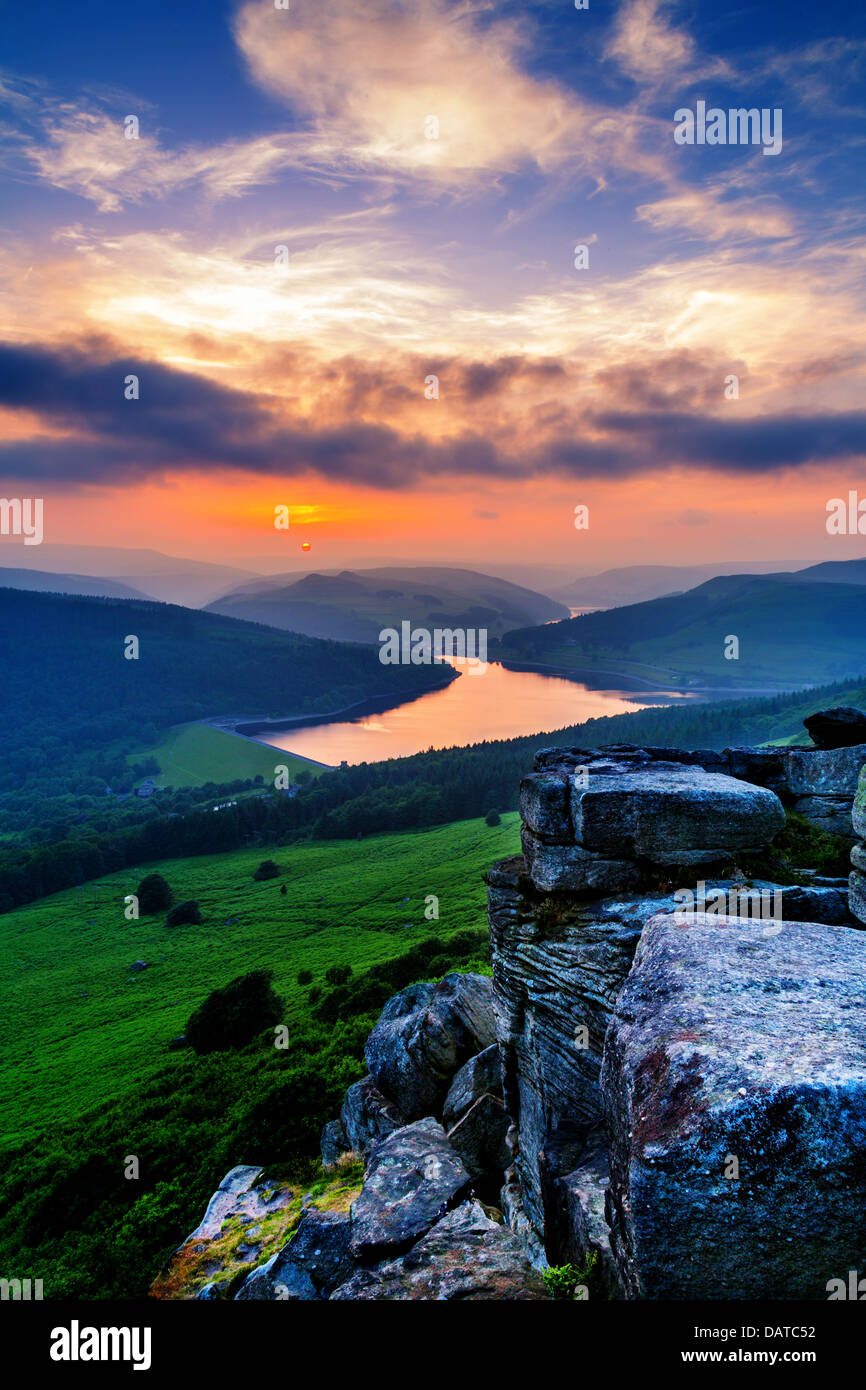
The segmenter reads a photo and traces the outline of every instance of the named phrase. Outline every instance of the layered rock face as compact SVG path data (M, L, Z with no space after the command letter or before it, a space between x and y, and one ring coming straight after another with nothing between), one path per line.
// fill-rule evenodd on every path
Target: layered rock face
M615 745L602 750L612 764L637 763L649 770L651 766L664 763L702 769L709 773L729 776L773 791L823 831L854 839L851 815L860 770L866 763L866 738L859 735L866 726L866 713L843 709L839 711L825 711L804 721L815 736L824 740L821 746L771 749L736 747L717 751ZM544 794L545 774L549 769L555 784L557 772L569 758L573 768L599 758L598 751L554 748L541 751L536 758L536 771L539 776L541 794L548 803L548 832L538 837L545 843L570 843L558 835L568 824L567 806ZM531 826L531 793L527 793L527 824ZM849 716L838 724L833 718L836 714ZM598 882L597 891L604 891L606 885ZM814 722L826 719L826 726Z
M789 791L793 799L793 809L804 815L820 828L834 834L852 837L852 808L862 767L866 764L866 742L855 745L826 749L790 749L787 753L787 777Z
M539 1238L545 1235L545 1186L570 1171L603 1125L599 1081L604 1036L618 994L628 972L646 917L670 903L669 897L586 903L564 894L553 895L538 891L527 873L523 858L496 863L488 877L488 907L494 967L494 1002L502 1064L505 1107L520 1129L515 1164L526 1216Z
M775 751L730 750L724 755L619 748L600 751L545 749L521 787L524 856L495 864L487 880L496 1019L514 1160L500 1204L514 1230L543 1243L549 1262L581 1265L594 1254L603 1284L614 1297L817 1297L863 1238L866 1204L858 1173L866 1171L866 1082L857 1030L862 1025L864 938L839 886L777 888L772 919L747 910L684 919L675 887L732 873L738 853L766 846L784 825L784 810L772 789L742 780L749 767L786 790L788 766ZM807 1273L773 1214L776 1201L813 1265ZM665 945L659 956L638 945L649 921ZM719 1157L741 1163L740 1182L728 1177ZM663 958L666 968L647 983L648 962ZM837 751L805 750L811 758L837 758Z
M852 914L866 925L866 766L861 772L853 812L853 826L856 834L861 837L860 842L853 848L851 856L852 870L849 881L849 907Z
M554 1234L545 1213L560 1204L557 1186L605 1140L599 1078L605 1033L647 917L674 906L670 886L658 891L674 866L685 866L692 883L705 865L727 861L737 849L762 846L784 826L784 810L773 792L697 766L652 759L644 751L629 749L598 756L579 750L546 750L537 756L535 771L521 781L524 857L495 864L488 881L488 906L494 966L494 998L503 1068L504 1101L520 1132L515 1166L526 1215L554 1264L570 1244L568 1233Z
M637 888L656 867L721 863L734 851L763 847L785 824L784 810L774 792L722 774L672 761L652 760L646 750L629 750L606 758L574 752L564 752L554 764L546 753L541 768L521 781L522 847L534 885L544 891L570 890L604 892Z
M607 1035L601 1084L610 1131L609 1211L615 1263L628 1296L652 1298L825 1298L827 1282L861 1263L866 1222L866 936L856 930L811 923L765 924L699 916L687 930L667 915L648 921Z

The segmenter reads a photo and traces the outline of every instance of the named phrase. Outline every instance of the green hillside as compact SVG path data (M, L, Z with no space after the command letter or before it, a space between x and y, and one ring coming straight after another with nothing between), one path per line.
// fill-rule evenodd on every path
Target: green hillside
M162 917L125 922L121 902L139 876L114 874L0 918L0 1016L4 1045L0 1066L0 1266L8 1277L44 1279L46 1297L142 1297L169 1254L200 1219L207 1199L230 1167L257 1162L304 1190L321 1177L317 1145L322 1124L337 1112L346 1087L364 1073L363 1043L386 998L415 979L438 978L451 969L485 969L487 942L483 874L493 860L519 848L516 815L491 828L480 819L425 832L383 835L360 844L315 844L274 851L284 875L261 883L253 880L261 850L171 862L162 866L177 898L193 896L201 903L204 925L167 928ZM273 969L275 990L285 999L288 1049L277 1049L270 1029L239 1050L201 1056L167 1047L210 991L257 967ZM348 986L335 986L324 973L336 965L353 972ZM427 894L439 896L439 921L424 918ZM139 1180L123 1178L128 1154L140 1159ZM298 971L311 971L312 981L300 986ZM140 959L150 964L138 974L129 968Z
M143 866L60 893L0 917L0 1011L6 1043L0 1063L1 1143L24 1136L134 1088L169 1057L166 1046L207 992L249 969L269 966L276 971L275 989L288 1000L287 1020L300 1017L307 994L295 982L298 969L310 969L319 985L328 966L350 963L356 972L407 949L425 936L485 925L482 873L495 858L518 851L517 816L512 814L492 828L479 819L428 831L373 837L362 842L302 844L270 852L284 870L283 877L256 883L252 876L264 853L251 850ZM205 924L166 929L162 916L125 921L123 900L153 868L165 874L178 900L193 898L200 903ZM424 919L426 894L439 895L439 922ZM132 975L129 967L137 960L149 961L149 969Z
M183 721L225 714L283 717L306 712L329 713L368 698L404 698L407 691L439 684L451 674L443 668L382 665L376 651L280 632L251 623L167 604L48 594L0 588L0 643L16 657L5 668L3 703L7 734L48 719L81 736L98 737L100 728L120 723L124 729L148 721L160 729ZM126 658L129 638L137 639L139 655Z
M227 783L239 778L254 778L260 774L268 785L273 783L275 765L287 765L293 780L300 771L316 777L325 770L322 765L198 722L176 726L157 742L146 748L133 750L126 760L131 764L140 763L149 758L155 759L162 771L152 779L157 786L196 787L212 782Z
M856 676L862 669L866 650L866 605L861 582L802 581L800 575L730 576L716 578L686 593L590 614L560 623L509 632L502 640L499 656L568 668L598 670L636 676L664 687L670 685L776 689ZM725 657L726 644L733 635L739 642L738 658Z
M311 638L167 604L60 595L0 588L0 649L15 657L4 661L0 697L5 754L0 767L0 835L37 829L42 840L58 838L48 823L56 818L67 825L88 823L103 812L107 795L129 792L136 778L126 759L137 750L163 746L172 727L224 715L278 717L330 713L369 700L393 704L457 677L450 667L382 665L375 650ZM193 773L204 773L205 743L234 778L242 749L203 734L186 737L176 760L190 753ZM251 764L266 777L256 754L246 750ZM138 640L137 656L125 656L132 638ZM179 766L171 785L186 784ZM137 777L156 774L149 765ZM216 781L216 766L206 780Z

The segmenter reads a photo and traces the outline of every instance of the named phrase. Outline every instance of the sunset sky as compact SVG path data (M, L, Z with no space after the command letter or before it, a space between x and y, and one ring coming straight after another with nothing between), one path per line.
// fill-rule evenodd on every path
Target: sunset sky
M418 0L254 0L238 5L189 0L133 6L51 3L3 6L0 306L0 484L3 496L45 497L45 542L150 547L212 561L280 560L329 567L383 555L495 570L504 561L572 564L582 570L634 563L777 559L784 568L866 554L866 539L826 535L826 500L866 486L863 190L866 185L866 9L852 0L663 4L658 0L535 0L531 3ZM781 108L784 148L771 158L758 146L677 146L673 113L700 100L717 107ZM273 508L290 507L290 533L274 532ZM589 531L573 528L575 505L590 506ZM0 563L16 564L17 543L1 539ZM127 375L139 376L140 400L123 398ZM589 267L574 269L575 244L589 246ZM724 397L729 375L739 377L739 400ZM429 376L439 377L439 399L424 398ZM138 118L139 139L125 138L126 117Z

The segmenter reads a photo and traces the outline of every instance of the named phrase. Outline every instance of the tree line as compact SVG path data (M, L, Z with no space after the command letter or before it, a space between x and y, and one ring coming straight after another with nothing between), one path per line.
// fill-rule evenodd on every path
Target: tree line
M649 708L631 713L591 720L556 732L421 753L410 757L340 768L304 785L295 798L269 789L237 798L236 804L215 812L209 802L240 788L250 791L252 783L215 784L194 793L208 801L190 804L191 793L178 793L173 811L151 803L141 810L131 808L128 823L101 832L85 822L54 843L31 846L13 843L0 849L0 912L103 875L148 862L261 845L287 844L302 838L353 838L398 830L420 828L484 815L491 809L516 810L520 777L530 768L534 753L544 745L592 747L625 742L685 748L721 749L732 745L758 743L797 732L804 715L830 703L866 703L866 688L839 683L807 691L748 700Z

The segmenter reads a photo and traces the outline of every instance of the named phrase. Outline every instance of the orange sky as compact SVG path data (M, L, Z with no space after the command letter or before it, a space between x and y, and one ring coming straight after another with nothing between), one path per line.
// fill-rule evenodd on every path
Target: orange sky
M825 165L826 130L811 128L817 88L829 121L845 70L841 48L827 49L819 80L808 44L768 62L736 45L724 58L710 49L716 30L656 0L624 0L607 14L558 16L556 35L533 5L519 15L441 0L305 6L284 15L258 0L245 0L228 16L221 58L235 96L207 141L194 112L167 132L143 93L141 138L130 141L109 98L43 81L8 82L17 133L16 215L0 248L0 467L5 495L43 495L47 542L149 547L201 559L296 564L309 540L308 563L328 567L388 556L493 569L505 563L566 564L585 571L624 564L766 559L786 568L862 553L863 537L828 537L826 503L866 483L863 454L866 359L862 339L865 242L849 200L854 181ZM712 79L735 93L754 87L790 104L795 135L776 159L756 150L690 151L673 143L670 111ZM140 376L141 399L126 404L121 391L128 372ZM290 506L291 531L274 531L273 507ZM589 530L574 530L574 506L590 506ZM584 269L573 258L577 242L589 250ZM428 113L437 112L437 138L427 135Z

